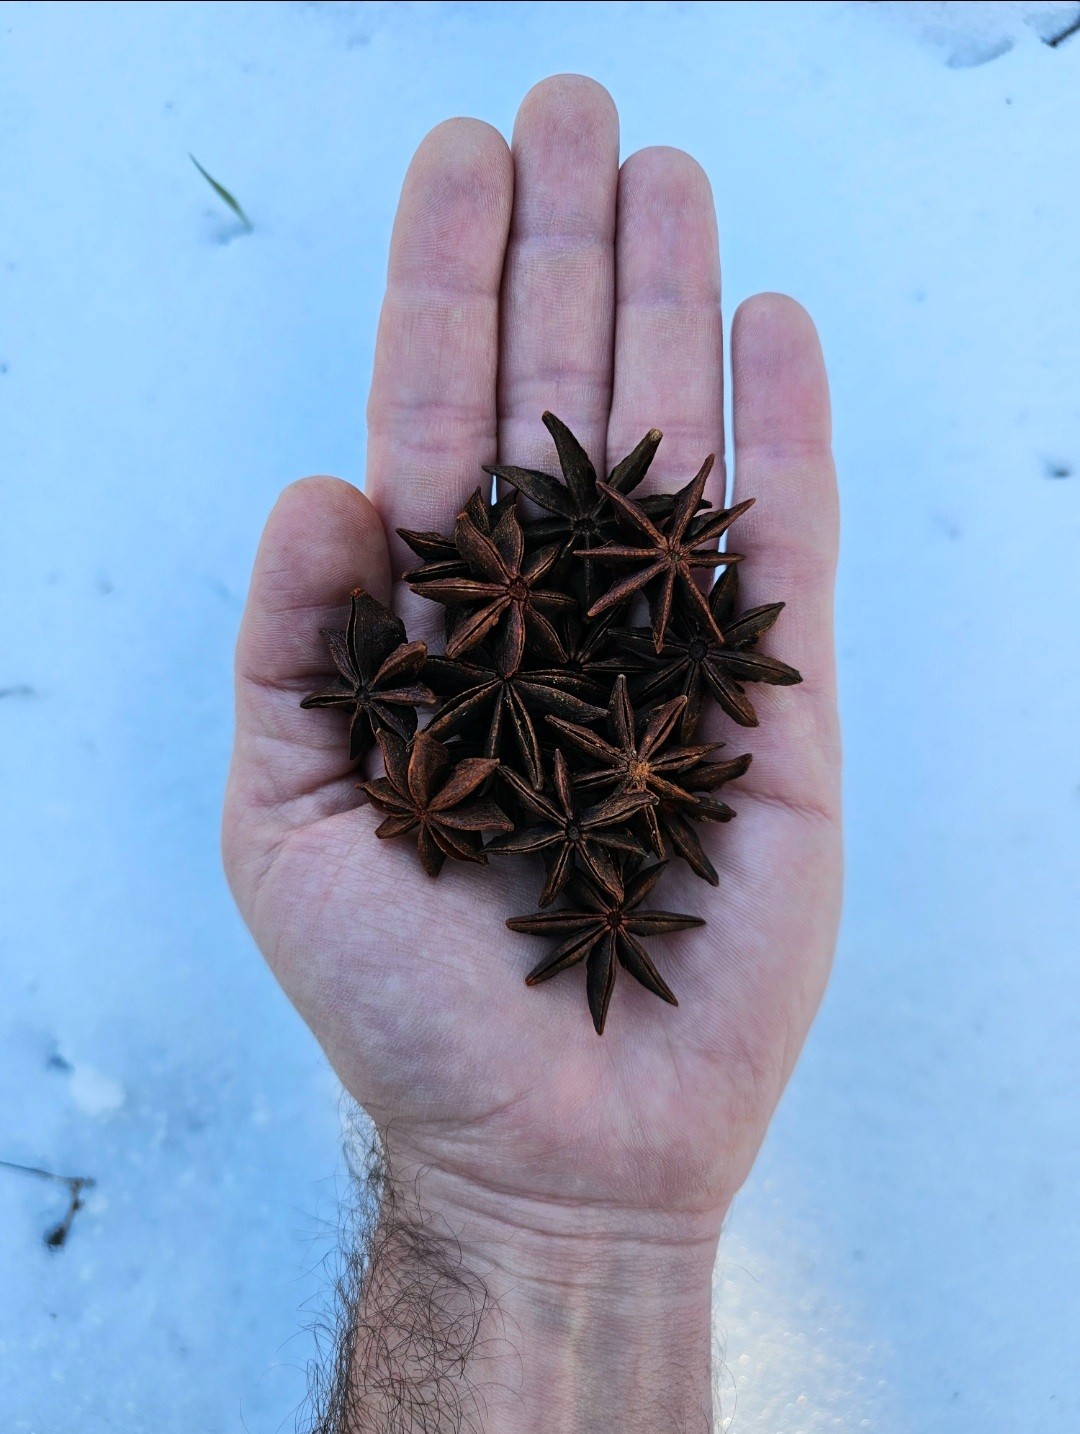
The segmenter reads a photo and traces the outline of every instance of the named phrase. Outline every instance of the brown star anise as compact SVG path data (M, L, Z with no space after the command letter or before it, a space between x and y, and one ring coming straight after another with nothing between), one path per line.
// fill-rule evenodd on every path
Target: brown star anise
M424 560L422 566L404 573L403 578L407 583L464 575L468 569L452 538L430 530L423 531L398 528L397 532L415 554ZM495 503L487 502L479 486L473 493L462 511L467 514L480 531L489 536L493 528L508 508L513 506L513 494Z
M592 558L607 563L631 563L636 569L615 584L587 610L589 618L622 604L643 588L649 597L655 651L661 651L677 590L720 642L723 640L712 613L694 578L696 571L740 562L740 555L716 550L715 542L737 518L753 504L750 498L732 508L695 517L715 457L710 454L693 480L677 493L670 516L654 521L642 506L602 482L597 484L624 519L641 534L645 542L637 547L610 543L598 548L578 550L578 558Z
M682 786L679 775L699 764L716 750L716 743L686 747L668 744L687 700L679 696L653 709L641 725L641 735L628 694L625 675L617 678L608 710L609 742L585 727L552 716L546 720L597 765L576 779L575 785L584 790L611 785L619 793L649 792L657 801L642 809L653 849L659 856L665 852L657 807L662 802L672 806L695 806L696 798Z
M522 667L508 671L505 634L499 634L494 642L473 651L471 662L440 657L429 658L423 674L441 694L449 694L426 730L435 737L482 735L484 754L489 757L509 758L512 744L530 785L537 789L543 784L542 757L534 717L547 713L585 724L602 719L605 710L591 699L603 699L603 690L581 675L559 667L536 669Z
M559 559L559 545L552 544L525 558L523 533L515 511L511 508L502 515L488 536L465 509L455 523L454 543L468 570L466 575L432 577L424 567L409 580L410 589L445 605L469 611L454 627L446 645L446 656L456 658L480 643L501 624L505 626L507 666L513 672L521 665L527 639L557 662L563 660L562 642L545 613L575 609L573 596L543 589L538 585Z
M639 909L666 867L660 862L632 877L618 896L606 891L584 874L575 878L570 887L576 907L510 919L505 924L515 932L560 938L560 944L529 973L525 983L534 986L585 960L587 997L596 1033L602 1034L619 964L642 985L672 1005L679 1004L638 938L704 926L702 918L668 912Z
M598 693L603 693L605 702L610 693L614 677L626 667L620 666L618 657L604 656L612 649L615 632L620 631L615 625L618 614L614 609L597 618L588 622L577 615L571 615L565 626L563 637L566 654L565 668L586 679Z
M723 801L702 795L744 775L751 763L750 753L724 762L702 762L683 774L680 780L685 789L694 793L694 804L661 800L658 805L657 818L662 838L661 855L667 856L667 843L686 862L697 875L714 886L719 885L719 876L703 848L692 823L703 821L723 823L736 817L736 811Z
M352 593L350 614L345 632L322 628L321 632L340 675L333 687L305 696L300 705L305 708L335 707L353 711L349 752L352 761L370 750L380 729L389 729L406 741L417 728L416 705L435 705L435 693L415 680L428 657L425 642L407 643L405 625L384 606L360 588Z
M553 414L546 411L541 417L555 443L564 482L544 472L508 465L485 465L486 472L511 484L551 516L528 524L528 537L533 544L559 542L561 557L574 550L604 542L613 535L614 523L610 502L598 487L596 471L589 457L569 428ZM608 485L624 495L634 490L645 477L663 435L654 428L609 474ZM585 563L586 606L598 595L598 585L592 563Z
M519 854L550 853L550 863L546 882L538 901L541 907L549 905L570 879L575 859L602 889L616 896L622 891L620 874L608 852L615 851L644 857L644 849L625 831L629 819L653 800L647 793L626 793L612 796L600 804L580 810L573 793L566 761L561 751L556 751L553 764L554 800L533 789L514 772L504 769L501 774L524 808L542 820L534 825L494 839L485 849L488 854Z
M762 605L735 617L738 589L738 569L730 567L714 586L707 601L723 642L688 614L678 615L669 628L662 652L657 655L648 629L622 629L616 634L620 648L629 654L635 666L647 675L634 686L635 700L645 705L676 689L688 697L682 720L681 739L687 742L695 729L706 692L710 692L726 713L742 726L753 727L759 720L742 684L761 681L771 685L792 685L802 682L801 674L788 664L754 650L760 636L771 628L785 604L777 603Z
M380 730L378 738L385 765L385 776L358 784L375 806L387 815L374 834L384 839L417 832L417 850L427 875L436 877L447 856L480 864L486 864L479 834L485 831L509 832L514 824L494 802L480 799L466 805L499 766L495 759L465 758L451 768L448 748L425 732L419 732L408 746L392 733Z

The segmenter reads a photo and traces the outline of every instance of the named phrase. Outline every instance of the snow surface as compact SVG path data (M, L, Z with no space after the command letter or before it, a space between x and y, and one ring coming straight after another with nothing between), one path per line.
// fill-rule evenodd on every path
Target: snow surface
M0 870L0 1159L95 1180L61 1250L42 1244L67 1207L66 1186L0 1167L0 1426L33 1434L264 1434L293 1425L340 1180L338 1094L320 1054L262 966L229 901L215 837L230 735L230 649L260 522L283 484L311 470L362 478L363 409L391 215L408 155L427 128L450 113L475 113L508 130L521 93L545 73L583 69L609 85L623 112L625 150L660 141L694 150L714 179L724 237L728 307L760 287L791 290L817 314L832 369L846 521L839 615L848 770L849 885L841 948L830 996L731 1225L718 1273L725 1421L761 1433L1075 1430L1080 1398L1078 1047L1080 448L1080 286L1077 282L1080 38L1046 43L1072 23L1077 5L611 4L3 4L0 8L0 399L3 412L0 688L3 842ZM189 151L240 198L255 227L244 234L191 166Z

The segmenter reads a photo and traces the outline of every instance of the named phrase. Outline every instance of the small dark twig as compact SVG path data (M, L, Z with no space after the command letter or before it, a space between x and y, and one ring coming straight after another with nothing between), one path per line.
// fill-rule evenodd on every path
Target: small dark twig
M1055 36L1045 39L1044 43L1052 48L1056 48L1072 36L1080 32L1080 8L1069 25Z
M0 688L0 699L7 698L21 697L26 698L37 696L36 690L27 684L19 684L11 686Z
M43 1237L44 1242L50 1249L58 1249L64 1246L69 1236L75 1215L84 1205L83 1192L95 1186L96 1182L93 1178L63 1176L43 1168L28 1166L5 1160L0 1160L0 1168L56 1182L66 1186L69 1192L69 1205L63 1219L47 1231Z

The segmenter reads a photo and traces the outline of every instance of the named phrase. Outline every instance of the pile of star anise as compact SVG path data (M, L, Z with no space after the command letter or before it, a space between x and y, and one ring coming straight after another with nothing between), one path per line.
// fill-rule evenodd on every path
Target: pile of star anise
M602 1032L618 965L664 1000L678 1004L640 939L704 924L700 918L655 910L643 905L672 856L715 886L719 878L698 837L697 823L729 821L736 813L714 794L749 767L750 755L717 760L718 744L694 742L705 698L710 695L743 727L758 722L742 684L754 681L785 685L801 680L794 668L756 651L757 639L774 623L783 603L737 612L739 555L718 550L717 540L752 501L717 511L702 497L713 458L679 492L634 498L662 438L655 428L601 482L582 447L563 423L548 412L543 418L556 446L563 478L512 466L485 467L505 493L493 502L479 488L456 519L453 534L398 530L422 563L404 575L410 589L445 607L445 653L431 656L423 642L407 642L403 623L367 593L356 590L346 632L323 631L338 674L333 686L304 699L305 707L337 707L351 712L350 757L355 761L379 743L386 774L359 785L384 816L377 837L413 836L426 873L436 877L447 857L470 862L541 856L546 870L537 914L507 921L514 931L556 938L557 944L525 978L533 986L584 960L589 1005L596 1030ZM650 627L631 625L642 596L648 604ZM530 499L540 516L522 517L517 495ZM417 706L434 708L429 724L418 732ZM719 567L724 572L707 593L699 579Z

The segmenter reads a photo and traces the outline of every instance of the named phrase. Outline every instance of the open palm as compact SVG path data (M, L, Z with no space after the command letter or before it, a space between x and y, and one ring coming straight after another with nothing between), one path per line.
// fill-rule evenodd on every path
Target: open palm
M359 802L340 717L298 707L328 666L320 627L344 627L349 591L359 585L398 608L412 637L436 641L442 613L394 581L414 561L395 528L448 529L489 462L552 468L555 455L539 418L547 407L569 424L602 471L657 425L665 434L648 483L669 489L687 482L708 453L723 454L722 343L716 226L709 184L696 162L673 149L640 150L619 167L617 113L604 90L583 78L561 77L539 84L522 103L511 150L494 129L473 120L449 120L426 137L408 172L395 225L369 410L367 495L336 479L309 478L283 493L262 540L238 648L238 731L225 815L225 864L240 906L263 952L353 1095L391 1135L402 1155L480 1198L720 1216L748 1169L821 997L833 948L839 893L838 746L831 650L831 596L837 528L825 376L813 325L796 303L772 294L749 300L736 315L731 336L736 496L759 500L737 528L745 605L782 600L789 605L767 642L805 675L803 686L755 692L761 727L748 731L711 718L730 755L753 751L749 775L725 791L739 818L703 836L721 879L716 891L673 863L653 904L707 917L707 926L652 943L652 955L681 1002L672 1009L627 978L617 982L604 1037L594 1034L579 968L533 990L522 979L547 948L505 928L506 917L536 910L537 862L448 863L437 881L424 876L410 843L373 840L380 814ZM712 500L723 498L723 463L716 464Z

